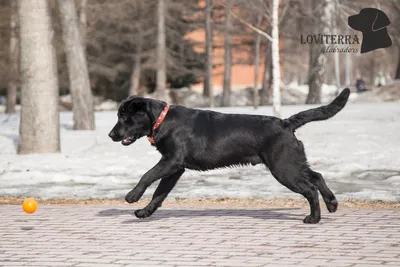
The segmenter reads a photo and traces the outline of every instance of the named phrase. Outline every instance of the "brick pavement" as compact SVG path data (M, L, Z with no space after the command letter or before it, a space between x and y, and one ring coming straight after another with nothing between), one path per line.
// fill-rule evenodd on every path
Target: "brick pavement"
M82 267L162 266L239 266L243 267L258 266L330 266L335 267L358 266L400 266L400 210L356 210L341 208L335 215L324 212L321 222L316 225L306 225L301 222L308 209L280 209L276 208L256 209L215 209L211 210L179 209L161 209L149 219L141 220L134 218L133 209L123 206L118 207L102 206L40 206L38 211L32 215L23 213L20 206L10 205L0 205L0 266L71 266Z

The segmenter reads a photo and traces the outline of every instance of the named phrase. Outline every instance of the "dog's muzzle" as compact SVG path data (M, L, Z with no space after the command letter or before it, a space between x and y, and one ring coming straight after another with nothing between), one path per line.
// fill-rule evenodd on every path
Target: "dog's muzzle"
M117 142L122 140L122 137L118 136L114 131L111 131L108 135L113 141Z

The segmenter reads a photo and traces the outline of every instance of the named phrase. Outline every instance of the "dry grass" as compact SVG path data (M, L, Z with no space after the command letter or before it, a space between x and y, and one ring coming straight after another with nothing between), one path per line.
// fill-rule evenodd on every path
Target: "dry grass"
M307 208L308 204L305 200L299 199L277 198L273 199L247 198L222 198L214 199L206 198L202 199L198 198L192 199L175 198L166 200L163 204L163 207L176 208L197 208L201 209L212 208L266 208L270 207L285 208ZM84 205L109 206L143 207L148 203L150 199L144 199L137 203L132 204L128 204L122 199L89 199L83 200L61 199L52 199L44 200L38 199L38 205ZM339 208L374 209L400 209L400 202L371 201L351 199L339 202ZM24 199L20 198L8 198L0 197L0 205L21 205Z

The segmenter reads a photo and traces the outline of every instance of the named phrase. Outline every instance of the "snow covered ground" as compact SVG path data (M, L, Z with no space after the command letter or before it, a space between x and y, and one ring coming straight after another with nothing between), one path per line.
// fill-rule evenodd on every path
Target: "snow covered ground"
M19 119L18 115L10 116L0 113L0 196L39 197L44 199L51 198L123 198L146 171L152 167L160 158L158 153L144 137L128 147L113 142L106 136L116 121L116 111L96 112L97 130L92 132L72 131L72 114L68 112L61 112L61 130L62 154L34 155L16 155ZM349 103L338 115L327 121L310 123L298 130L297 135L304 143L311 167L322 173L327 183L340 199L351 198L400 201L400 105L396 103ZM276 197L300 197L279 184L262 165L205 172L186 171L170 197L261 197L265 198ZM271 107L263 107L256 110L248 107L238 108L217 108L222 112L272 115ZM282 106L284 117L313 106ZM145 193L148 197L154 192L155 184Z

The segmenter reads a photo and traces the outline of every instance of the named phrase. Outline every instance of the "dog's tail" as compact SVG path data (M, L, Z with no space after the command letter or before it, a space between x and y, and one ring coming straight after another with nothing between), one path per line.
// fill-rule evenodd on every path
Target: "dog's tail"
M340 111L346 104L348 100L350 93L350 88L345 88L330 104L316 108L300 112L284 120L285 126L289 128L293 132L300 127L307 123L314 121L326 120L332 117Z

